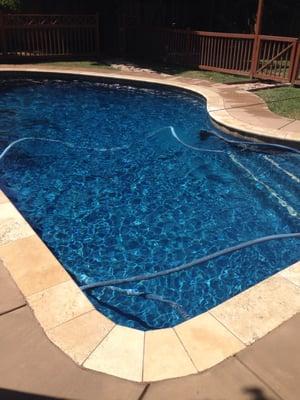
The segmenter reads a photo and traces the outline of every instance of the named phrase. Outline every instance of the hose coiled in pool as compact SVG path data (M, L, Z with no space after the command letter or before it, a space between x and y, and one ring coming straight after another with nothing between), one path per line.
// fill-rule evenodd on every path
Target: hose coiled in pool
M244 148L254 147L263 148L270 148L283 150L293 152L300 155L300 151L293 147L288 146L275 143L266 143L251 141L246 141L230 139L220 134L213 130L209 131L201 130L200 133L200 138L202 134L206 136L209 135L213 135L218 138L229 144L233 145L237 145ZM224 150L209 149L196 147L184 142L177 134L174 127L170 125L159 129L151 133L148 137L149 138L162 131L162 130L169 129L172 135L179 143L188 148L192 150L203 152L218 153L226 153L226 151Z
M0 154L0 160L4 158L8 151L17 144L24 141L41 141L58 143L71 148L77 148L86 150L102 152L113 151L121 150L126 149L130 146L126 146L128 145L123 146L108 148L99 148L81 147L74 145L76 144L55 139L46 138L34 137L24 137L11 142Z
M204 134L213 135L227 143L245 147L252 147L250 146L265 148L275 148L290 151L300 155L300 151L295 148L275 143L264 143L248 141L243 141L230 139L214 131L206 131L202 130L199 135ZM24 141L40 141L53 142L61 144L71 148L77 148L79 147L72 143L67 142L55 139L34 137L24 137L11 142L0 154L0 160L4 158L8 151L17 144ZM184 146L192 150L215 153L224 153L224 150L217 150L200 148L190 145L186 143L180 138L178 136L173 126L168 126L152 132L150 137L164 129L170 129L173 137L180 143ZM101 152L110 151L122 150L127 148L130 146L119 146L121 147L105 148L100 148L100 149L84 147L80 147L82 149L97 151Z
M123 278L97 282L81 286L79 287L84 291L101 287L121 285L123 284L143 281L150 280L160 277L183 271L202 264L218 257L223 256L248 247L258 244L274 240L293 238L300 238L300 232L294 233L282 234L266 236L252 240L244 242L234 246L230 247L224 249L182 265L172 268L150 274L144 274L131 277L127 278Z
M146 299L157 301L168 304L169 305L173 308L182 316L184 320L190 318L189 314L188 314L182 306L177 303L167 299L159 295L151 293L139 291L140 290L130 289L122 289L118 287L112 286L107 286L107 288L125 295L128 296L135 296L140 297Z
M215 131L206 131L202 130L199 135L204 134L213 135L227 143L241 146L245 147L252 146L264 148L273 148L278 149L285 150L296 153L296 154L300 154L300 150L296 149L296 148L276 143L265 143L250 141L246 141L230 139L220 134Z

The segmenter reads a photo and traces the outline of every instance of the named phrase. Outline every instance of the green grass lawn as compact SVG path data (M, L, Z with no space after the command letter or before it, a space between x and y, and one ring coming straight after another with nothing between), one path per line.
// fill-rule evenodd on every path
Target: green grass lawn
M265 101L271 111L278 114L289 118L296 119L300 119L300 88L292 87L282 87L280 88L276 88L258 91L254 92L258 95Z
M231 83L249 81L250 79L249 77L245 76L241 76L216 72L209 71L195 70L187 70L177 74L183 77L198 79L204 79L219 83Z
M166 66L158 65L141 65L141 68L149 68L156 72L166 73L171 75L197 79L204 79L219 83L226 83L241 82L249 80L249 77L240 76L209 71L191 70L185 68L179 67ZM38 63L35 65L42 65L54 67L74 67L91 68L95 69L96 68L102 69L113 68L108 64L106 64L100 61L65 61L61 62L59 61L57 62L48 62Z

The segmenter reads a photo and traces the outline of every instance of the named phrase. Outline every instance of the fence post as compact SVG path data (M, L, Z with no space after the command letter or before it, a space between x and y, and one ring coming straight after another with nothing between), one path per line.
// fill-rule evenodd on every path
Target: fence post
M300 68L300 40L298 40L295 44L295 46L293 50L294 52L294 56L291 61L292 62L291 69L290 82L293 84L295 84L296 79L297 80Z
M6 46L5 31L4 18L4 14L0 9L0 54L2 48L2 55L5 56L6 54Z
M251 80L254 77L257 69L259 59L260 47L260 43L261 43L259 35L255 35L254 38L253 50L252 55L251 63L250 76Z
M257 10L255 24L255 32L252 57L251 64L250 77L252 80L255 75L257 69L259 56L260 52L260 37L262 30L262 24L265 0L258 0Z

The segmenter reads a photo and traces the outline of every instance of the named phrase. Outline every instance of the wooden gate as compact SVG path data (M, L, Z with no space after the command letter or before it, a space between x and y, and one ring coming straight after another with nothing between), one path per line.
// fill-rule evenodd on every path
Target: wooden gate
M291 82L292 80L296 54L298 45L298 39L296 38L259 35L257 38L256 48L254 51L252 69L252 76L262 79L268 79L283 82Z
M298 42L297 49L297 50L295 53L295 57L294 68L292 76L292 83L295 84L300 85L300 42Z
M299 82L300 47L298 38L246 34L208 32L163 28L128 27L126 31L127 45L126 51L133 56L164 63L199 68L205 70L216 71L241 75L282 82Z
M96 57L99 52L99 40L98 15L56 15L0 14L0 59L2 62L24 58L63 59L81 56L87 57Z

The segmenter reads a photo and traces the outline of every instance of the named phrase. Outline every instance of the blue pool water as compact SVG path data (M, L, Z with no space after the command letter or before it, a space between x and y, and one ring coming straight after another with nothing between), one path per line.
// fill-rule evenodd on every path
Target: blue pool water
M199 97L186 92L154 86L90 81L12 78L0 80L0 152L13 140L28 136L68 142L25 141L14 146L0 162L1 174L1 187L77 282L83 284L163 270L241 242L270 234L296 232L300 230L299 184L300 180L300 157L290 153L265 153L246 150L229 145L212 136L200 138L200 129L214 129L208 117L204 101ZM237 252L183 272L153 280L121 286L160 295L181 305L191 317L209 309L300 259L299 240L289 239L266 243ZM182 316L168 304L136 297L130 297L109 288L91 290L88 295L99 311L121 324L145 330L172 326L182 321ZM200 152L186 147L171 135L170 124L182 141L194 147L221 152Z

